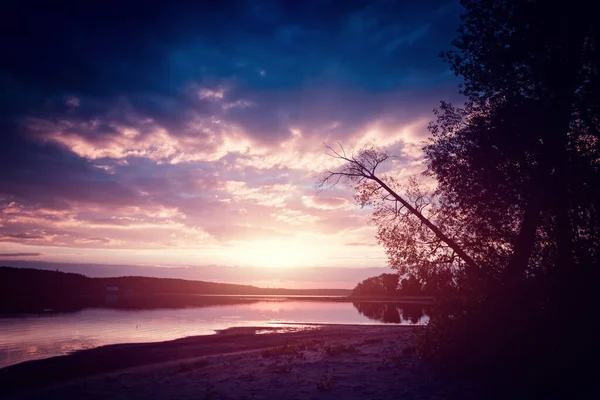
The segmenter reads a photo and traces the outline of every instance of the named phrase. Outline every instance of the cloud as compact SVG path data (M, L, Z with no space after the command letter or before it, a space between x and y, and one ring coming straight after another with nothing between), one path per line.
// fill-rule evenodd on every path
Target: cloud
M351 203L347 200L343 198L335 197L326 197L318 195L313 196L303 196L302 199L304 204L308 207L323 209L337 209L344 208L348 209L353 207Z
M29 233L18 233L16 234L6 234L5 237L15 239L27 240L34 239L42 239L46 238L42 235L37 235Z
M44 255L41 253L0 253L0 257L36 257Z
M217 239L225 241L252 241L264 239L285 237L289 235L275 229L258 226L236 225L219 225L217 226L209 227L208 232Z
M15 4L8 22L0 25L0 40L11 52L0 68L0 81L5 89L0 106L0 251L9 253L41 251L45 257L64 257L75 253L98 260L117 257L153 260L163 257L189 262L207 259L225 263L244 262L230 257L230 246L280 238L315 250L315 264L353 251L352 259L368 263L360 254L381 255L377 248L354 245L371 241L374 231L365 227L369 211L357 209L352 202L352 188L343 187L315 196L313 184L322 168L339 166L339 161L326 156L323 144L338 140L355 149L367 144L382 145L400 157L385 168L401 177L422 171L420 143L427 137L426 125L439 99L456 99L456 79L437 56L454 33L460 9L458 2L426 1L407 4L383 1L240 2L157 4L151 7L136 1L116 6L108 4L99 9L84 4L65 16ZM14 38L23 25L32 29Z
M247 203L248 202L254 202L259 205L275 207L281 207L285 206L286 199L293 195L294 186L290 184L283 184L263 185L252 187L245 182L237 181L228 181L224 183L224 191L228 193L223 200L233 199Z

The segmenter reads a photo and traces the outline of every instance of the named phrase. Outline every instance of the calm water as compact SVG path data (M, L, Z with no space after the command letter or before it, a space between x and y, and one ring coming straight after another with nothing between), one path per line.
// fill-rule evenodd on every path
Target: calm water
M17 315L0 318L0 368L6 366L29 360L67 354L73 351L109 344L122 343L163 341L189 336L212 334L217 330L230 327L275 325L283 323L381 324L390 323L410 325L427 323L428 319L421 306L386 303L362 303L263 299L250 303L200 307L134 310L103 308L92 308L70 313Z

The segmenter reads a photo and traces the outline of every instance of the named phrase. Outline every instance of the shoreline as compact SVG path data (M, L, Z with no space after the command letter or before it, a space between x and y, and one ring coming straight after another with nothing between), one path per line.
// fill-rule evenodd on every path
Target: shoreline
M258 350L266 347L287 344L293 344L299 341L323 336L327 337L341 335L348 329L356 329L360 327L381 325L354 325L334 324L316 325L314 329L263 335L255 335L256 330L277 330L282 328L267 326L245 327L232 327L217 331L213 334L184 337L168 341L112 344L84 350L79 350L69 354L27 361L5 367L0 370L0 394L14 392L31 387L40 387L56 383L119 370L189 358L249 350ZM413 328L400 325L387 326L383 329ZM289 324L307 326L311 324ZM330 328L323 332L323 327Z
M415 327L398 325L315 325L303 324L304 329L261 326L229 328L212 335L190 337L164 342L111 345L46 359L30 361L0 369L0 395L9 399L108 398L114 397L138 399L202 398L225 399L294 398L353 399L376 398L380 399L411 398L453 398L453 393L461 392L460 398L472 398L455 383L443 381L436 377L431 368L417 356L412 344Z
M247 295L175 293L146 294L142 293L128 294L117 294L109 303L105 294L96 296L84 295L71 298L69 302L60 306L46 307L37 306L32 308L24 307L8 307L4 303L0 309L0 319L26 315L40 315L72 313L91 308L106 309L143 310L168 309L190 307L201 307L253 303L261 301L291 301L314 302L351 303L386 303L412 305L421 305L425 307L433 306L435 302L435 296L342 296L304 295L259 295L253 294Z

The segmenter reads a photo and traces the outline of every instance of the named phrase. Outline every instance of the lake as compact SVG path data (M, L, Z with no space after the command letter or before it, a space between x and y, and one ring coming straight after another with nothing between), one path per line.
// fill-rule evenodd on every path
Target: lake
M264 298L247 298L216 305L191 306L179 308L111 308L88 308L72 312L0 316L0 368L25 361L67 354L71 352L109 344L164 341L190 336L212 334L216 331L231 327L248 326L279 326L291 324L297 325L318 323L337 324L397 324L406 325L425 324L429 318L422 305L375 302L322 301Z

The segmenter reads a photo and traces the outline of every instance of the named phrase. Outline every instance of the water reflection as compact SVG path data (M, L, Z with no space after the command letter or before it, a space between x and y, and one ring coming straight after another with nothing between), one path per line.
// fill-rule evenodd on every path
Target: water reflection
M139 296L127 298L120 295L110 307L103 302L103 307L88 308L75 312L10 315L0 316L0 367L34 359L44 358L108 344L163 341L189 336L210 334L231 327L264 326L290 326L287 324L382 324L386 323L403 324L425 323L427 319L422 306L389 303L306 300L298 300L255 297L154 296L146 298Z
M425 312L424 306L420 304L385 302L353 302L354 307L358 310L359 313L374 321L397 324L424 324L428 318Z

